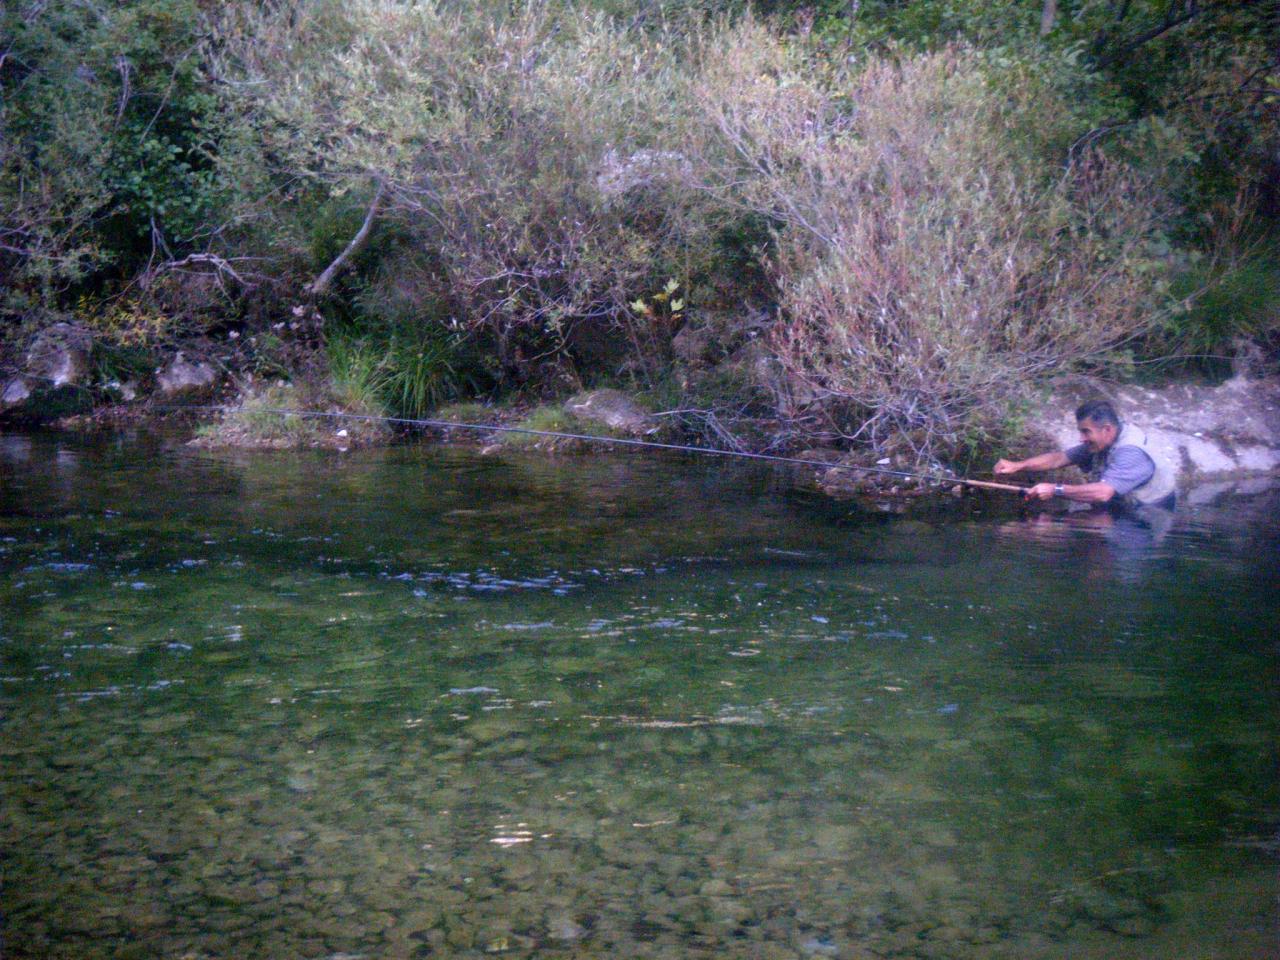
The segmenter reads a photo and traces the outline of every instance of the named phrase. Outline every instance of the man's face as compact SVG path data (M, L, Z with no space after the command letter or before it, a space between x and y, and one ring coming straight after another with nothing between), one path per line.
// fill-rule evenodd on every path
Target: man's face
M1117 428L1110 424L1100 424L1090 419L1078 420L1078 428L1082 443L1084 443L1092 453L1098 453L1107 449L1114 441L1118 434Z

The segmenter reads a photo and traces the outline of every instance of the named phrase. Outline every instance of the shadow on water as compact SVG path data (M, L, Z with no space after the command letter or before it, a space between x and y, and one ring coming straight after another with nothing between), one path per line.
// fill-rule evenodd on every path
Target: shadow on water
M781 474L673 458L489 458L458 450L399 448L354 456L191 452L169 437L108 440L0 436L0 779L5 795L3 940L6 957L251 956L1008 957L1270 957L1276 933L1278 524L1274 489L1189 506L1163 528L1088 515L1037 515L1000 503L887 519L797 494Z

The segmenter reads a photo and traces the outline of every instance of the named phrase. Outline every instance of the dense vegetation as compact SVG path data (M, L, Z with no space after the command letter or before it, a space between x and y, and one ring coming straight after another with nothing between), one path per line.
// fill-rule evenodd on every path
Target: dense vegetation
M162 353L179 345L220 358L245 386L288 379L302 401L418 415L456 397L550 396L587 383L625 385L698 422L772 443L835 440L944 456L1001 430L1029 389L1069 370L1125 376L1178 363L1212 373L1247 344L1274 366L1280 334L1277 220L1280 215L1280 6L1272 0L895 0L714 5L640 0L513 4L481 0L286 0L216 3L200 0L15 0L0 10L0 262L5 369L16 370L34 333L62 321L92 334L98 381L146 377Z

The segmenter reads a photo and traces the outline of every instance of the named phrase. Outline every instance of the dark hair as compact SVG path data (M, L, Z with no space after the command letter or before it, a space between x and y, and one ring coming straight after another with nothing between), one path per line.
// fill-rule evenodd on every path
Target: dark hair
M1119 428L1120 422L1117 413L1109 401L1101 399L1093 399L1081 404L1075 412L1077 422L1088 420L1099 425L1109 425Z

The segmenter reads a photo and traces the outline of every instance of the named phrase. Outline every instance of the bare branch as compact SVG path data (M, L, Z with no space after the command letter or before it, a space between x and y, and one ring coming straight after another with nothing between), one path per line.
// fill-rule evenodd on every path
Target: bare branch
M349 261L367 242L374 222L379 212L385 191L385 184L378 179L374 196L361 226L347 246L306 290L311 298L318 298L324 295L335 278L345 267Z

